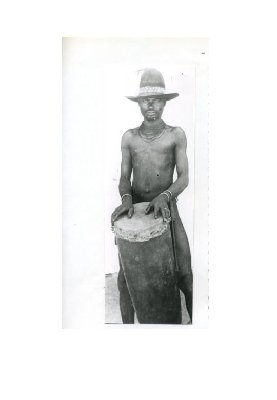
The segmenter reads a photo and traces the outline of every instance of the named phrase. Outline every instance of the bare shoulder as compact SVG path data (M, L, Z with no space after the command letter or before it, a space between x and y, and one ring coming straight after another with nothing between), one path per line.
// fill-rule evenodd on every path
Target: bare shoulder
M135 129L130 129L128 130L122 135L122 139L121 144L122 142L122 147L129 147L131 145L132 141L133 140L136 133L136 127Z
M173 135L175 143L181 145L185 145L186 147L187 141L187 140L185 132L181 127L170 127L171 129L171 134Z
M135 138L139 135L138 134L139 127L135 127L137 128L130 129L125 132L122 137L121 146L125 148L129 148L130 149L134 143Z

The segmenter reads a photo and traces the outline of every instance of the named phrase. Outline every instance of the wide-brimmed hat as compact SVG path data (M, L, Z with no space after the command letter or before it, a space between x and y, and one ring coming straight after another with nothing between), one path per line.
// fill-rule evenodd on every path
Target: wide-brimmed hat
M179 96L179 93L165 93L165 84L164 79L162 75L157 69L145 69L141 77L140 88L138 96L126 96L129 100L136 102L140 99L146 97L157 97L162 98L167 101Z

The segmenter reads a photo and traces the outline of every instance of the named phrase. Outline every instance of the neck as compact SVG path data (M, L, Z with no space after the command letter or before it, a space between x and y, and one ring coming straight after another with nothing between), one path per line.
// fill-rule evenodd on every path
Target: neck
M152 121L149 121L145 119L144 118L143 124L145 127L154 128L161 126L163 123L162 119L160 118Z
M159 135L163 130L165 126L165 125L164 121L160 118L160 119L153 121L146 121L145 119L140 128L140 131L145 135L151 135L149 136L155 135Z

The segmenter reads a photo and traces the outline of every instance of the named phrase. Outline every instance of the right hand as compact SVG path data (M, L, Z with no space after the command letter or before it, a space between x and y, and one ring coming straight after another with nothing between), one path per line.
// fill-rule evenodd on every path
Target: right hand
M128 213L128 217L131 218L134 213L134 209L131 198L126 198L128 199L124 199L122 204L120 206L115 209L111 216L111 223L113 227L114 222L118 219L118 217L126 213Z

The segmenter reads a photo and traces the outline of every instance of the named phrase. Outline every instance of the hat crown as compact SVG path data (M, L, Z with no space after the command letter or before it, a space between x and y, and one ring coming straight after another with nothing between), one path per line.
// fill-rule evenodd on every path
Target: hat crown
M147 68L143 70L141 77L139 92L137 96L127 96L127 98L135 102L137 102L141 99L145 97L158 97L162 98L166 101L170 100L178 96L178 93L166 93L165 88L165 82L163 76L160 71L152 68Z
M160 71L159 71L155 69L145 69L141 77L140 88L147 87L158 87L165 88L165 84L164 79Z

